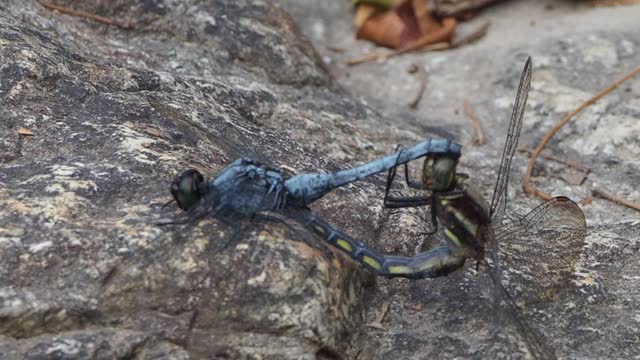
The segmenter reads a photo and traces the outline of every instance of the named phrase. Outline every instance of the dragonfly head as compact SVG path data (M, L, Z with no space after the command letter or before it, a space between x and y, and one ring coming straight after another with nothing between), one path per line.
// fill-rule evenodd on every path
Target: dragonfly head
M172 182L170 190L175 201L182 210L189 210L194 207L199 200L204 196L204 186L206 186L205 180L203 176L198 170L190 169L177 176Z
M451 157L445 156L430 155L424 160L422 178L425 189L435 191L447 191L451 189L455 186L456 175L457 159Z

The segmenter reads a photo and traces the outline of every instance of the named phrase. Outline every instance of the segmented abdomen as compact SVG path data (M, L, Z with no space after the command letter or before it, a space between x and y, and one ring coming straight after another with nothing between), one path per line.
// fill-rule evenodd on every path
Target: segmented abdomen
M431 154L445 155L456 158L460 157L461 147L462 146L447 139L429 139L386 156L359 166L349 169L327 174L315 173L317 174L303 174L292 177L285 182L285 186L290 197L299 202L300 205L306 205L320 198L335 188L372 175L378 173L386 171L394 167L425 156Z
M380 276L409 278L411 279L432 278L446 275L458 269L464 264L465 258L453 254L449 247L441 247L409 257L403 256L381 255L374 250L327 223L308 210L303 217L305 226L309 227L317 234L334 246L347 254L368 269Z

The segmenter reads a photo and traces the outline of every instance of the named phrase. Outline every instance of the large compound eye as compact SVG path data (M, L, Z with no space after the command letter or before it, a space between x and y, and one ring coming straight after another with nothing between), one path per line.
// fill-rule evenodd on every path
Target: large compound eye
M201 186L204 182L204 178L202 174L196 170L191 169L184 172L182 174L175 178L171 185L171 192L179 207L184 210L188 210L194 207L197 202L199 201L202 196Z
M433 182L432 186L432 190L439 191L445 191L450 189L454 185L455 173L457 164L457 160L449 157L440 157L435 160L433 167L433 171L432 178Z
M443 157L429 157L425 160L423 168L423 182L426 189L437 191L448 191L454 184L455 175L457 160L449 157L441 156Z

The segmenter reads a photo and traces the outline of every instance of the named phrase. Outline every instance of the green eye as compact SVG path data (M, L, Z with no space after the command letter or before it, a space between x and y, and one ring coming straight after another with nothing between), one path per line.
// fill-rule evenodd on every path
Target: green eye
M433 164L432 177L432 190L441 191L446 191L453 185L457 163L457 160L447 157L442 157L437 159Z
M194 207L195 205L200 199L202 197L201 186L204 182L204 176L196 170L191 169L184 172L176 178L173 181L170 189L174 199L180 208L184 210L188 210Z

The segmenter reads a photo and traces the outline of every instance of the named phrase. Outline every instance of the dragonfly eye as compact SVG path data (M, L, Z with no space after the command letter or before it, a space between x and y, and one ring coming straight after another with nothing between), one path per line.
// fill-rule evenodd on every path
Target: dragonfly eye
M455 173L457 164L457 160L450 157L444 157L429 158L425 161L423 169L423 180L427 189L437 191L447 191L455 184Z
M181 209L186 210L193 208L203 195L201 190L204 183L204 178L202 174L196 170L191 169L184 172L174 179L171 185L171 192L176 202Z

